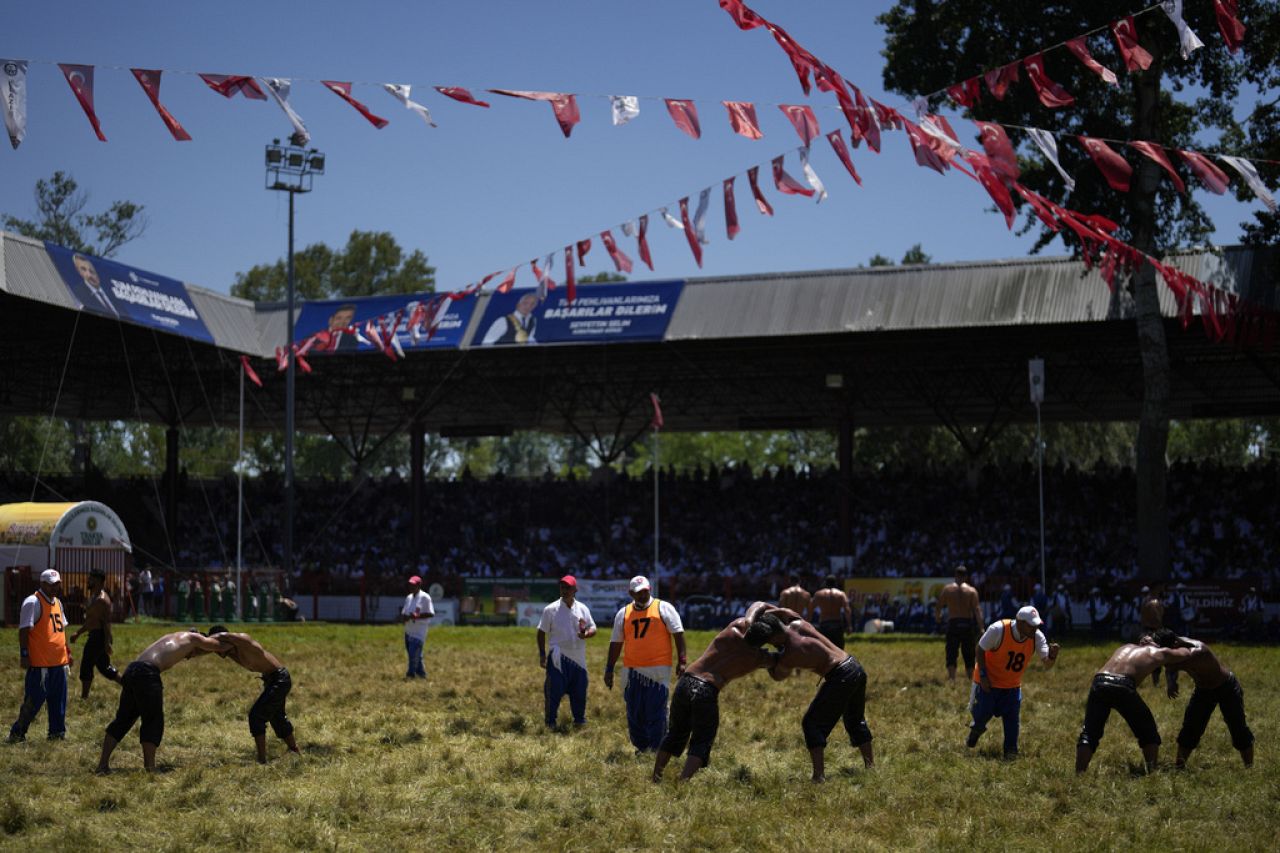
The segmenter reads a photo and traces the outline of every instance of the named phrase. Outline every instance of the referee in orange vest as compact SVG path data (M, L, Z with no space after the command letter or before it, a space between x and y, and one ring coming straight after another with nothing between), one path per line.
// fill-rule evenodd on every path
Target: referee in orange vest
M993 716L1002 717L1004 736L1004 758L1011 759L1018 755L1022 675L1034 654L1041 658L1049 669L1055 663L1059 652L1058 644L1048 644L1040 628L1043 622L1035 606L1025 606L1016 612L1016 619L1002 619L991 624L979 640L977 662L974 668L971 701L972 722L965 746L974 748Z
M630 739L638 755L647 752L657 752L666 733L668 696L671 671L671 649L673 639L678 654L677 677L684 674L687 662L686 648L681 618L673 606L652 596L650 583L644 575L631 578L628 589L633 601L619 610L615 616L604 680L605 686L612 690L615 665L621 653L625 670L623 693Z
M59 573L52 568L41 573L39 591L26 598L21 606L19 626L20 665L26 671L24 695L18 718L12 726L8 738L9 744L24 741L28 728L42 706L47 703L49 741L65 739L66 728L65 719L67 703L67 673L71 660L65 636L66 621L60 600L61 582Z

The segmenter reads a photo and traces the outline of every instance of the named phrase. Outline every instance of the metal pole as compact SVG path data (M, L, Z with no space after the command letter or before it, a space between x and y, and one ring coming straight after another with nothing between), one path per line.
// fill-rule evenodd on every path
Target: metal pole
M1041 588L1047 593L1045 549L1045 522L1043 472L1043 444L1041 436L1041 405L1036 402L1037 420L1037 448L1039 495L1040 547L1041 581Z
M658 580L659 558L659 468L660 464L659 455L659 442L658 429L653 429L654 483L654 538L653 561L653 577L650 585L656 585Z
M282 567L286 578L292 578L293 560L294 463L293 454L295 388L295 359L292 350L292 339L294 332L295 285L294 280L294 192L289 190L287 284L287 325L285 345L287 349L285 432L285 512L283 538Z
M244 390L245 376L243 368L240 373L239 401L240 405L239 416L239 428L237 477L238 483L236 567L236 616L238 621L243 621L242 596L242 548L243 536L242 532L243 514L243 487L244 465L243 443L244 433Z

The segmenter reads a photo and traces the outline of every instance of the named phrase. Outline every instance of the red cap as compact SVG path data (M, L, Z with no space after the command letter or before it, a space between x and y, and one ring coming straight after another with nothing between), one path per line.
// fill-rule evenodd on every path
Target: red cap
M411 584L421 585L421 580L420 576L415 575L410 578L408 582Z
M559 583L564 584L576 588L577 584L576 578L572 575L566 575L559 579Z

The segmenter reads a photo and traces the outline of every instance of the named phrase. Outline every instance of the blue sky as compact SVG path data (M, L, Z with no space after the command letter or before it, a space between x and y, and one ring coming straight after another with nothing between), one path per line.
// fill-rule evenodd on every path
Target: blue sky
M939 262L1025 255L1031 240L1010 234L978 185L954 171L945 177L916 166L903 133L888 136L883 154L853 151L864 186L855 186L822 139L814 143L813 165L831 193L824 203L776 194L768 177L768 160L786 151L788 171L800 178L796 134L774 103L807 103L785 56L762 31L740 32L712 0L692 0L417 3L362 2L190 3L158 2L66 3L9 4L0 33L0 57L30 60L27 139L18 151L0 150L0 210L30 217L32 184L57 169L69 170L91 195L91 211L123 198L145 204L151 228L117 256L120 261L224 292L237 272L285 254L287 198L264 189L263 145L291 130L274 103L221 98L187 71L294 78L292 102L328 159L328 171L298 203L297 243L342 244L352 229L392 231L403 246L427 253L442 288L457 288L610 227L638 266L633 278L663 278L855 266L877 253L896 258L917 242ZM758 0L752 5L874 97L904 107L880 88L882 32L873 19L891 4L877 0ZM710 185L715 188L703 269L697 270L682 234L651 221L652 275L639 264L633 241L617 232L619 223ZM583 120L566 141L548 105L481 94L490 87L578 93ZM98 142L54 62L96 65L96 108L109 143ZM165 68L160 99L195 139L174 143L127 68ZM1252 207L1198 192L1218 226L1218 242L1233 243ZM765 139L752 141L731 133L721 100L755 101ZM693 98L700 111L703 137L695 142L675 128L660 98ZM318 82L322 78L355 81L354 96L392 123L378 131ZM380 88L381 82L410 83L440 127L430 129ZM719 182L736 172L740 236L725 240ZM641 117L621 128L611 126L607 94L641 95ZM757 163L776 216L757 214L743 172ZM494 105L487 111L450 101L430 87L463 85ZM843 125L829 95L811 98L824 132ZM611 266L596 239L588 272ZM1201 33L1213 50L1217 33Z

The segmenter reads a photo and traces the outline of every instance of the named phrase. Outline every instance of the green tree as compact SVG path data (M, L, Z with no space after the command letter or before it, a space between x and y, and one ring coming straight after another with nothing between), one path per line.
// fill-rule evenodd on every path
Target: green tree
M576 278L577 283L614 283L627 281L627 277L616 272L606 271L602 271L595 274Z
M1050 114L1040 104L1031 85L1014 85L1001 102L984 93L979 112L982 119L1020 126L1051 127L1061 134L1116 139L1150 140L1169 147L1188 147L1199 133L1234 129L1229 106L1239 96L1242 79L1258 48L1274 50L1276 45L1259 45L1255 34L1275 26L1277 0L1258 0L1244 9L1253 36L1247 42L1245 63L1234 62L1219 43L1195 52L1186 62L1178 56L1178 38L1160 12L1138 18L1139 43L1154 57L1148 70L1128 73L1120 86L1107 86L1062 49L1047 54L1048 75L1077 96L1073 108ZM879 18L887 31L885 84L898 93L933 92L1093 30L1116 18L1116 4L1100 0L1050 5L988 0L903 0ZM1073 209L1106 215L1120 223L1117 236L1142 251L1157 256L1171 246L1202 240L1211 226L1194 197L1176 192L1157 163L1126 150L1135 171L1127 197L1114 193L1078 145L1062 145L1063 166L1075 177L1075 189L1069 193L1061 176L1041 158L1023 161L1022 183ZM1154 269L1146 264L1129 281L1144 372L1144 394L1136 448L1139 563L1144 577L1165 577L1169 569L1169 542L1165 480L1169 422L1170 368ZM1183 7L1188 24L1206 37L1218 38L1211 4ZM1111 68L1124 67L1113 46L1099 38L1090 47ZM1176 91L1192 85L1207 91L1200 103L1175 102L1166 85ZM1042 228L1035 248L1040 249L1058 235ZM1041 227L1028 211L1025 229Z
M932 263L932 257L923 251L920 243L916 243L905 252L901 262L902 265L922 265Z
M54 243L76 251L103 257L112 257L122 246L144 234L148 223L143 206L129 201L115 201L104 211L97 213L85 213L90 196L78 186L72 175L56 170L50 180L38 179L35 188L36 219L28 220L9 214L3 216L4 226L24 236Z
M435 286L435 268L429 265L427 256L417 249L407 255L390 233L353 230L345 246L338 251L318 242L295 252L295 290L300 299L317 299L431 292ZM287 296L287 259L280 259L272 263L256 265L246 272L238 273L231 289L232 295L256 301L281 301Z

